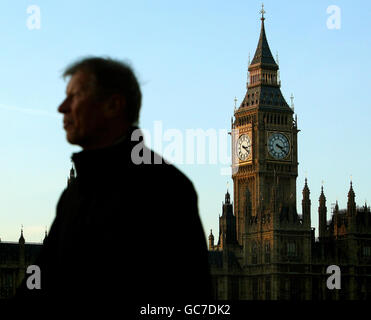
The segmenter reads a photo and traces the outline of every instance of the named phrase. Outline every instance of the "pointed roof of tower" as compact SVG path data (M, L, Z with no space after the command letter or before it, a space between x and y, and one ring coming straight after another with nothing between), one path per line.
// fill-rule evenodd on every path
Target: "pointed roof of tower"
M76 177L75 172L73 165L72 163L72 166L70 170L70 175L67 179L67 185L69 185L75 178Z
M222 217L226 217L227 216L229 217L233 216L233 207L231 203L230 202L230 195L227 189L227 193L225 195L225 201L222 205Z
M228 191L228 188L227 191L225 195L225 204L230 204L230 195Z
M366 212L368 211L367 201L365 199L365 203L363 207L365 213Z
M304 192L309 193L310 192L307 182L307 178L305 178L305 184L303 190L303 194Z
M210 229L210 234L208 238L210 241L210 239L214 239L214 235L212 233L212 229Z
M355 214L357 214L356 204L355 201L355 194L352 185L352 180L350 183L350 188L348 194L347 211L347 215L351 216Z
M281 84L278 73L279 67L272 55L266 36L264 22L264 5L261 11L261 30L257 48L253 59L249 65L248 72L247 91L244 98L239 107L235 112L235 115L250 109L257 109L276 112L275 111L279 110L292 113L294 111L290 108L282 94L280 88Z
M353 191L352 184L352 180L350 183L350 188L348 194L348 199L352 198L354 201L355 196L354 189Z
M259 64L265 64L271 65L278 69L278 66L272 55L267 39L265 31L264 20L265 20L264 15L265 11L264 8L264 4L261 11L262 15L261 20L261 29L260 36L258 44L253 60L252 60L250 65Z
M21 244L25 244L25 240L23 236L23 227L22 225L21 231L21 235L19 239L19 243Z
M70 172L70 178L74 178L75 176L75 171L72 165Z
M319 199L320 203L324 203L326 200L326 198L323 191L323 184L321 187L321 193Z
M48 236L47 231L47 229L45 229L45 236L44 237L43 242L44 244Z

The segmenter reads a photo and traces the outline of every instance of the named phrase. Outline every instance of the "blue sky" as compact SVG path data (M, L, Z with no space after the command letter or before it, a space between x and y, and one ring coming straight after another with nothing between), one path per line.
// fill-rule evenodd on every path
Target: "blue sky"
M26 241L38 242L42 240L45 228L49 228L54 217L56 204L66 182L71 165L70 154L81 149L67 144L62 126L62 117L55 112L64 97L66 83L61 77L63 68L78 58L88 55L105 55L131 62L140 80L143 93L143 103L140 125L152 132L156 121L161 121L164 130L177 129L183 132L187 129L229 130L235 96L240 103L246 91L246 73L249 53L253 58L260 32L260 1L62 1L9 1L3 1L0 13L0 174L0 237L2 241L17 241L23 223ZM311 192L312 208L312 226L318 227L317 209L322 179L330 213L331 204L338 199L340 208L345 208L351 174L358 206L371 201L370 174L370 152L371 103L369 98L371 65L370 14L371 4L367 1L318 1L265 1L266 19L266 32L272 53L279 56L282 92L288 102L292 92L299 126L299 176L297 180L297 210L301 214L301 194L306 174ZM224 164L210 164L176 165L191 178L198 192L200 213L207 234L211 228L218 234L218 220L228 181L231 191L232 179L220 173ZM326 10L331 4L341 8L341 29L328 29L326 23L329 16ZM35 4L40 10L40 29L29 29L27 7Z

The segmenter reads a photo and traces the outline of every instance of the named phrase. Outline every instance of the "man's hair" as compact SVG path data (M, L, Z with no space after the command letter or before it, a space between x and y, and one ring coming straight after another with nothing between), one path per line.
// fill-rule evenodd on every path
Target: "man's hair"
M126 63L109 58L93 57L88 57L77 61L68 66L63 73L63 77L72 76L79 71L90 73L94 77L96 94L108 97L114 94L119 94L125 97L127 114L127 117L130 124L134 124L138 122L142 95L138 81L131 67Z

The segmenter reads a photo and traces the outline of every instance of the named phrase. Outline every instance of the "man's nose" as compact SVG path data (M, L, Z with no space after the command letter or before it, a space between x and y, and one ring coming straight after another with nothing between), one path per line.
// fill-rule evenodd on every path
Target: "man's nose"
M63 113L63 114L68 112L70 109L70 105L69 100L67 97L60 105L57 110L59 111L57 112Z

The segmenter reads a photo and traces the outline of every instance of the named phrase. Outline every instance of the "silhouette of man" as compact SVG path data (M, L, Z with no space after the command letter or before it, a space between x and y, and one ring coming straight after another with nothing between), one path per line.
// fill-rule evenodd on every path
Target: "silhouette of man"
M99 307L117 310L127 299L137 305L157 302L168 303L188 303L209 299L211 295L206 243L197 208L197 195L191 182L175 167L164 162L162 158L144 146L142 139L138 142L137 137L141 135L137 125L141 103L141 91L135 75L129 66L116 60L94 57L78 61L67 68L62 76L70 78L66 92L66 97L57 110L63 114L63 124L68 142L82 147L82 151L71 156L76 170L76 178L72 179L60 197L55 218L36 264L41 268L41 290L28 290L24 281L17 293L17 298L37 297L35 301L43 301L60 306L70 306L93 309Z

